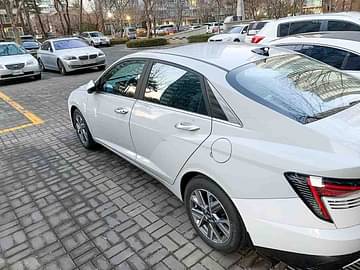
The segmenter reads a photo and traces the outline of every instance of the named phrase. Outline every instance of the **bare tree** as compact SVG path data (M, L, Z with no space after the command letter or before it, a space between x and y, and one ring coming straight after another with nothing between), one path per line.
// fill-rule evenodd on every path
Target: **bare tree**
M145 19L146 23L147 33L147 38L149 38L151 36L152 32L152 23L155 18L154 13L154 8L156 4L156 0L143 0L144 6ZM155 27L155 24L154 25Z
M60 21L61 25L63 29L64 34L66 34L70 35L72 32L71 22L69 12L69 0L54 0L54 6L58 14Z
M22 0L2 0L5 2L3 2L6 12L9 17L11 25L12 31L14 35L15 40L18 42L20 41L20 34L18 30L17 26L19 19L23 2ZM13 13L14 10L16 10L16 14Z

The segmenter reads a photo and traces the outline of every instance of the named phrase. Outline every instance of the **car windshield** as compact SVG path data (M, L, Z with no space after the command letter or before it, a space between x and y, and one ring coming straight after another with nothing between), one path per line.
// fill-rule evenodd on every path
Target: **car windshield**
M360 102L360 80L354 78L336 70L327 65L303 56L295 54L290 55L285 55L268 58L251 63L233 70L228 73L227 78L228 82L239 92L251 99L299 122L304 124L324 118L348 108Z
M91 32L90 35L92 37L101 37L104 35L102 33L98 32Z
M230 33L241 33L241 32L243 28L241 27L235 27L231 29L227 32Z
M0 44L0 56L6 56L17 55L21 55L26 53L22 48L14 44Z
M67 40L63 40L55 41L53 42L55 50L60 50L77 48L88 47L88 46L86 43L79 39L69 39Z

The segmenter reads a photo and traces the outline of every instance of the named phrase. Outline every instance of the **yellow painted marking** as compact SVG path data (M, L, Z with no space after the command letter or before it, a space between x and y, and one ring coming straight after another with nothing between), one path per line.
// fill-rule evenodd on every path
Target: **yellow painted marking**
M4 100L4 101L16 110L27 118L30 122L31 123L20 125L15 127L3 129L0 130L0 134L17 130L29 127L34 125L38 125L44 123L44 121L40 118L31 112L22 107L22 106L0 91L0 99Z

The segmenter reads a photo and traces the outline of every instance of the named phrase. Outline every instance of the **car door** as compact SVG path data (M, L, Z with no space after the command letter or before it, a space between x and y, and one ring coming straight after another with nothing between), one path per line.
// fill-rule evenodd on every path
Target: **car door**
M90 94L87 100L87 114L90 124L92 133L95 139L120 154L134 160L136 159L135 150L130 136L129 127L129 121L133 107L136 101L135 96L142 73L146 64L146 60L126 60L128 61L116 63L110 70L105 73L98 83L97 90L94 94Z
M146 170L152 174L169 183L173 183L180 170L187 160L206 139L211 134L211 119L208 115L208 109L207 100L202 77L198 74L188 69L163 62L153 62L148 77L146 84L142 90L142 98L137 101L134 107L130 123L130 129L137 155L137 161Z
M49 52L50 42L47 41L42 44L38 53L38 58L41 59L42 62L45 68L50 69L51 69L50 65L49 64Z
M54 44L51 42L49 42L48 57L48 62L49 66L53 69L58 69L57 61L58 59L58 55L57 57L56 52Z

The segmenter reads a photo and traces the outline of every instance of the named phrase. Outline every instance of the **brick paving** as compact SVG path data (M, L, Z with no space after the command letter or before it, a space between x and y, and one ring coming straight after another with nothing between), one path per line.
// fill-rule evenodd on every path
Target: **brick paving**
M234 270L249 269L271 269L270 262L259 256L251 249L231 254L222 254L211 249L194 232L181 202L157 181L118 156L103 148L93 151L85 150L80 144L70 123L67 110L67 98L72 89L98 76L99 72L88 72L64 77L49 73L45 74L46 80L1 86L0 90L20 104L44 120L44 124L31 127L0 135L0 269L17 269L21 270L50 269L70 270L75 269L195 269L230 269ZM14 113L4 105L0 109L10 114Z

